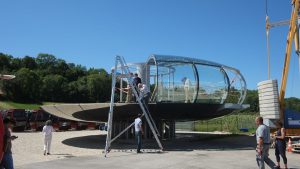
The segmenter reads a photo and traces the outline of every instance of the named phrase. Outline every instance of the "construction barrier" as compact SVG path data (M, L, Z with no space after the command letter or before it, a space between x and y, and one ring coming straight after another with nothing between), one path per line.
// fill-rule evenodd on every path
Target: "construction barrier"
M286 151L291 152L292 152L292 145L291 138L289 138L288 145L288 150Z

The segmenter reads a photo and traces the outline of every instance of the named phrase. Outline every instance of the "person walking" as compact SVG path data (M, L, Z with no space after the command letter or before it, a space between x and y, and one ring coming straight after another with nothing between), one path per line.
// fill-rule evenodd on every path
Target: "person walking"
M259 167L259 169L265 169L265 162L270 168L274 168L275 164L269 157L270 138L270 131L269 127L263 124L263 118L261 117L257 117L255 120L256 125L258 126L256 132L256 139L257 143L256 154L256 160Z
M135 120L135 134L137 141L137 153L141 153L140 149L141 151L142 138L143 130L142 125L142 121L141 119L142 115L140 114L138 114L137 118Z
M47 120L44 127L43 128L42 132L44 137L44 155L50 155L50 151L52 138L52 132L54 132L55 131L53 127L52 126L52 122L51 120Z
M10 121L12 120L8 118L4 118L3 122L4 126L4 130L3 147L4 153L2 161L0 166L1 169L5 168L6 169L14 169L12 153L12 140L13 140L19 137L15 136L12 136L11 134L11 130L12 126L11 125L13 121Z
M285 128L283 128L283 125L281 121L278 121L276 124L277 130L275 134L275 153L277 164L276 168L280 169L280 154L282 158L286 169L288 168L287 165L286 148L286 144L285 137L286 135Z

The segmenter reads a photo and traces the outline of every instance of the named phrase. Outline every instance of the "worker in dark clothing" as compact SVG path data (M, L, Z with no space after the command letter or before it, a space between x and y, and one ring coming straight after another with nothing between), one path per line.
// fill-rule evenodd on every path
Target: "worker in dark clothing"
M137 87L139 83L143 83L141 81L141 79L136 72L134 75L133 84L136 88Z
M136 90L138 95L139 95L139 91L138 84L142 83L141 82L141 79L136 72L134 75L133 81L133 85L135 86L133 86ZM134 95L134 99L137 103L137 101L138 97L137 99Z
M14 169L13 163L12 150L11 152L12 144L12 140L13 140L19 137L15 136L12 136L11 133L11 125L13 121L12 122L9 118L5 118L3 121L4 125L4 155L1 164L0 168L10 169Z
M282 122L278 121L276 124L277 130L275 136L275 154L277 163L278 163L276 167L279 169L280 167L280 154L282 158L286 169L288 168L287 165L286 148L286 143L285 138L286 134L285 132L285 128L283 128L283 126Z

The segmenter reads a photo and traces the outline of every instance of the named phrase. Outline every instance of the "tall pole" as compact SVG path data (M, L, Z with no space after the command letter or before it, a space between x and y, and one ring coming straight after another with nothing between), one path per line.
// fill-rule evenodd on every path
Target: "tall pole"
M116 74L117 68L119 57L116 57L115 67L113 72L112 75L112 84L111 97L110 108L108 120L108 131L106 139L105 154L105 158L106 156L109 151L111 142L112 126L113 112L115 91L116 78Z
M123 100L123 79L121 76L120 81L120 91L119 89L120 95L120 101L122 104ZM123 71L122 69L122 73L123 75Z

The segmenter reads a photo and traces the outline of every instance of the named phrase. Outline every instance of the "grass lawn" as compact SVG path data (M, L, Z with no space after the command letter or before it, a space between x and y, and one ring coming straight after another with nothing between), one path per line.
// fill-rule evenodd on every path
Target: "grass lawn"
M31 109L29 110L39 109L40 106L45 105L54 104L56 103L49 102L37 103L20 103L9 101L0 101L0 109Z
M256 128L255 123L255 119L257 115L245 115L241 114L239 115L229 115L225 116L215 119L201 121L197 121L195 124L194 130L199 131L209 132L216 131L225 131L233 133L245 133L249 134L254 132ZM243 132L239 130L243 128L248 129L248 132Z

